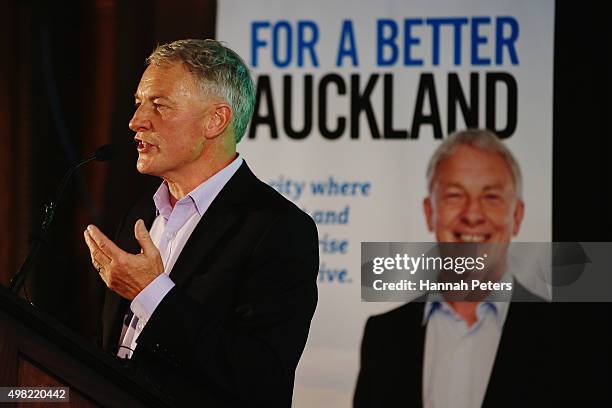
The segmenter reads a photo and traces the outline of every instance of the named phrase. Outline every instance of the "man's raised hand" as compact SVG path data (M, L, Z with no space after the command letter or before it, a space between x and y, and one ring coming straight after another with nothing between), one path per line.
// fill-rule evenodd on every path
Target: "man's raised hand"
M163 263L159 252L152 240L143 222L140 218L134 225L134 234L141 247L141 253L133 255L122 250L97 228L90 224L84 232L85 241L89 249L93 265L98 271L107 286L124 298L131 300L143 289L159 275L164 271Z

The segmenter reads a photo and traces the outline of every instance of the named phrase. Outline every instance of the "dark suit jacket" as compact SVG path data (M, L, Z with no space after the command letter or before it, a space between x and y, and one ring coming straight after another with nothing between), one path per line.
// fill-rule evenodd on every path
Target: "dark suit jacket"
M597 346L591 342L581 334L592 329L576 322L588 323L593 316L586 316L593 309L576 304L519 303L513 302L509 308L482 407L536 407L597 406L610 399L602 391L605 383L610 380L609 365L609 346L597 339ZM426 326L422 326L425 302L412 302L386 313L368 318L364 333L361 350L361 367L354 397L354 408L388 407L423 407L422 385ZM519 293L521 299L527 299L526 289L515 282L514 298ZM582 307L584 313L576 314L576 307ZM602 376L595 374L603 369L608 371Z
M289 407L291 403L295 370L304 347L317 300L318 234L313 220L270 187L258 180L244 163L217 196L196 227L177 260L169 277L177 284L162 300L140 335L130 364L153 384L172 397L178 405L193 404L210 407L242 406ZM107 290L103 315L103 348L116 353L123 317L130 302ZM149 229L155 216L155 208L151 196L146 196L133 207L120 226L116 241L124 250L134 253L141 251L133 234L133 225L138 218L143 218Z

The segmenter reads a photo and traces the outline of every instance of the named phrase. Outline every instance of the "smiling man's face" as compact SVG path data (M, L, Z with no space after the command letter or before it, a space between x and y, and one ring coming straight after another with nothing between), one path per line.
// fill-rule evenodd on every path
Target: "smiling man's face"
M437 242L461 242L508 243L519 231L524 211L524 204L518 197L509 166L501 155L462 144L447 158L441 161L436 168L429 197L424 200L424 210L429 231L434 232Z

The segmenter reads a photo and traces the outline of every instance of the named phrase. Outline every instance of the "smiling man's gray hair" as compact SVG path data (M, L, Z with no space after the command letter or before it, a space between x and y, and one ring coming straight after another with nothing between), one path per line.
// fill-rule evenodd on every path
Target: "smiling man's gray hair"
M439 164L454 153L458 147L463 145L470 146L484 151L501 155L507 164L513 180L518 199L522 199L522 177L519 165L511 151L505 145L493 132L485 129L468 129L450 134L436 150L429 161L426 174L428 191L431 193L436 171Z
M207 39L185 39L158 46L146 60L147 64L157 66L178 61L184 63L187 68L200 82L204 91L224 98L231 107L233 112L233 116L230 126L237 143L241 140L253 113L255 98L255 87L248 67L239 55L218 41Z

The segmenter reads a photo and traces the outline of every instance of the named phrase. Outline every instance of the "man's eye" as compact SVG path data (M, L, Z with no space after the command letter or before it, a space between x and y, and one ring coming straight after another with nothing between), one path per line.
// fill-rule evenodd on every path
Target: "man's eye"
M463 202L463 197L461 194L457 193L448 193L450 194L445 194L442 199L442 201L450 205L455 205Z
M456 199L461 197L460 193L446 193L444 196L444 198L449 199Z
M486 194L484 197L485 202L489 204L490 205L494 205L496 206L501 204L503 200L501 195L497 194Z

